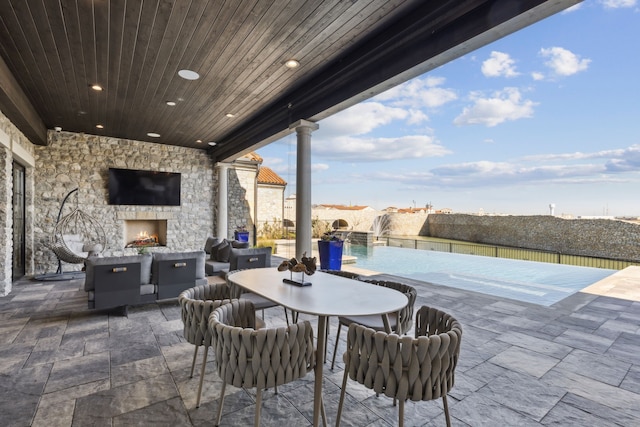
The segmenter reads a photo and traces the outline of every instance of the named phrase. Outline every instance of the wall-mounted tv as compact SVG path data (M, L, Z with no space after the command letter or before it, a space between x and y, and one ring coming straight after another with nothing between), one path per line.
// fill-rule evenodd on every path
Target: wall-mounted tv
M109 204L114 205L147 205L180 206L181 202L180 196L181 190L181 174L172 172L159 172L153 171L110 168L108 182Z

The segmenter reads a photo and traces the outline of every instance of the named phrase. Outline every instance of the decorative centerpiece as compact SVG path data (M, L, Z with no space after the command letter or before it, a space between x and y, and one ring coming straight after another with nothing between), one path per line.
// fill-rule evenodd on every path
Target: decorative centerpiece
M316 270L316 257L307 257L305 252L299 262L295 257L288 260L284 260L278 267L278 271L284 271L289 270L291 274L289 279L283 279L284 283L292 284L298 286L309 286L313 283L305 281L305 275L313 275ZM301 279L293 279L293 272L298 273L302 273Z

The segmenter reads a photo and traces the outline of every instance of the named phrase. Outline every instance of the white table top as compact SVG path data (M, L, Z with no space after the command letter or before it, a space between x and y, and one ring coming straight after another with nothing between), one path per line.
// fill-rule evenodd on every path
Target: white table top
M286 278L292 278L289 271L280 272L275 268L258 268L238 271L229 275L229 279L244 288L292 310L312 315L327 316L350 316L380 314L395 312L407 305L408 299L404 294L392 289L318 271L311 276L305 275L305 282L312 282L311 286L300 287L282 282ZM301 273L293 273L293 279L301 278Z

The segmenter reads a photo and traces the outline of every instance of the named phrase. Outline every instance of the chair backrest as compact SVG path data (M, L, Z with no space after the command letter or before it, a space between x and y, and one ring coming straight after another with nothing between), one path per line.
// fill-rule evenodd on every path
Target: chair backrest
M245 300L233 300L215 309L209 319L209 326L213 339L219 377L226 383L236 387L253 388L266 388L284 384L304 376L315 366L315 350L313 344L313 329L307 320L285 327L254 330L255 312L252 302Z
M392 398L415 401L436 399L445 396L454 385L454 373L459 354L462 330L458 322L454 319L449 323L451 330L441 330L438 334L414 338L381 332L353 323L349 326L346 357L348 361L349 377L368 388Z
M415 288L409 285L401 283L381 280L363 280L363 281L396 290L406 295L408 299L407 305L399 311L398 323L400 326L402 333L405 333L411 329L415 302L417 297L417 292Z
M222 304L230 302L230 292L228 286L224 283L211 284L190 288L182 292L178 298L181 308L181 315L183 323L183 331L185 339L190 343L196 345L211 345L211 334L208 327L208 319L211 313Z
M245 269L237 269L235 270L231 270L225 274L225 279L230 292L230 297L233 299L239 299L241 295L246 292L243 288L228 277L236 272L244 270Z
M322 272L347 278L352 279L357 279L361 276L357 273L349 272L350 271L336 270L321 270Z

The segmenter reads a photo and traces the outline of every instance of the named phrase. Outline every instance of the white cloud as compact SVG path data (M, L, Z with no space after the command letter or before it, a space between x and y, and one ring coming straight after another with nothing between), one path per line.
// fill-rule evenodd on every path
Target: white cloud
M564 76L569 76L585 70L587 69L591 60L589 59L581 59L579 56L568 50L560 47L553 47L549 48L542 48L540 51L540 55L545 58L549 58L544 64L551 69L555 75Z
M583 3L578 3L560 12L561 14L570 13L574 12L582 8Z
M481 71L487 77L515 77L519 75L515 67L515 61L506 53L496 51L492 51L489 59L485 60L482 64Z
M409 117L407 121L408 124L412 125L416 125L425 122L429 121L429 117L420 110L415 110L411 109L410 111L409 109Z
M458 126L481 124L490 128L506 121L512 121L533 116L533 107L537 105L534 101L522 99L520 91L516 88L508 87L500 91L496 92L487 98L482 97L479 93L472 93L471 98L473 102L472 106L464 108L462 113L454 119L453 123Z
M370 174L369 179L398 182L418 188L460 188L499 187L547 184L588 184L622 182L631 182L633 174L637 175L640 170L640 145L634 145L626 148L587 153L567 153L531 156L504 162L482 161L447 164L419 172L394 173L388 172L374 172Z
M539 81L544 79L544 74L540 72L533 72L532 71L531 76L535 81Z
M398 107L417 109L426 108L437 108L458 98L455 91L451 89L440 87L446 82L444 77L429 76L422 78L416 78L409 81L384 92L374 97L374 101L386 102L393 106Z
M601 0L600 3L606 8L614 9L619 8L628 8L633 7L637 4L637 0Z
M311 169L313 172L317 172L327 170L330 168L328 164L322 163L315 163L311 165Z
M325 137L333 135L360 135L368 133L381 126L386 125L395 120L399 120L406 119L410 115L408 111L400 108L390 107L378 102L363 102L327 118L320 122L320 128L314 135Z
M347 162L370 162L431 157L440 157L451 153L431 136L423 135L411 135L394 138L357 138L346 136L320 140L315 138L312 149L314 155L322 158Z

